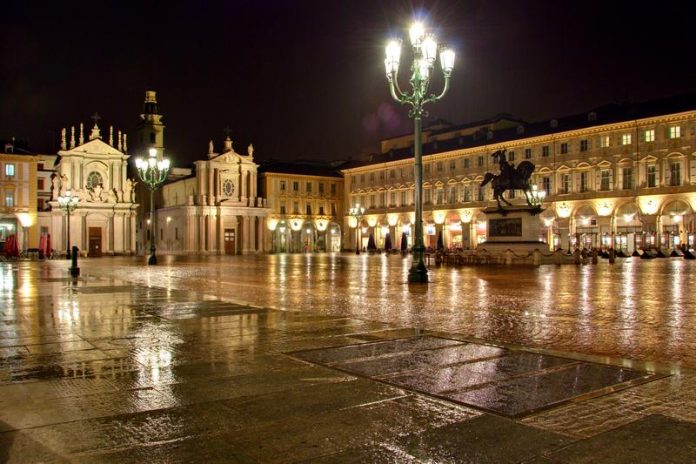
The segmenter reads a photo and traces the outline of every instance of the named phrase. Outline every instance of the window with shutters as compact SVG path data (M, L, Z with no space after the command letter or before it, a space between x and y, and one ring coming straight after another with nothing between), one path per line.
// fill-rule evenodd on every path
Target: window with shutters
M600 145L602 148L606 148L610 146L610 136L608 135L602 135L604 136L600 136Z
M580 192L587 192L589 189L589 171L585 171L580 173Z
M570 193L571 185L570 187L571 182L571 178L570 174L562 174L561 177L561 192L562 194L566 194Z
M681 164L678 162L670 162L670 186L677 186L681 185Z
M622 134L621 139L621 144L624 145L630 145L632 142L631 134L629 133L625 134Z
M649 129L644 132L644 141L647 142L654 142L655 140L655 130L653 129Z
M633 168L629 167L626 167L622 168L622 189L625 190L629 190L633 188Z
M673 139L681 137L681 130L680 126L673 126L669 128L669 136L672 140Z
M648 188L652 188L657 187L657 169L656 165L648 165L647 168L647 186Z

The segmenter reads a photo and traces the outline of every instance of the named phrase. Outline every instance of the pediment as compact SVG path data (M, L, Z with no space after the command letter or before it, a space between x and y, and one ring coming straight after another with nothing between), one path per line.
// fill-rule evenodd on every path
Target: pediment
M68 156L75 155L84 156L85 154L89 155L104 156L124 156L125 154L100 139L96 138L74 148L69 150L64 150L57 152L61 156Z
M658 159L654 156L652 155L648 155L644 157L639 161L646 162L656 162L657 160Z
M599 168L600 167L607 167L611 166L611 163L608 161L604 160L598 163Z
M213 162L223 164L240 164L241 160L240 155L233 151L231 152L227 152L219 155L211 160Z

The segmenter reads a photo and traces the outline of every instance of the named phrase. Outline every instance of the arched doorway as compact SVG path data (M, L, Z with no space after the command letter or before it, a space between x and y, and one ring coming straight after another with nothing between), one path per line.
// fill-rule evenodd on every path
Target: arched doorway
M571 238L571 244L576 248L581 248L589 249L601 246L599 233L600 231L596 212L592 206L588 205L583 205L578 208L574 215L575 228L574 237Z
M615 215L616 233L614 239L614 246L615 250L623 252L625 254L630 254L644 247L645 240L643 228L641 220L640 210L635 202L628 202L621 205L616 211Z
M659 246L668 249L680 247L682 244L686 245L688 240L687 235L687 228L690 224L687 224L687 220L692 225L692 209L687 202L679 199L675 199L665 203L659 217ZM693 236L693 231L689 234Z

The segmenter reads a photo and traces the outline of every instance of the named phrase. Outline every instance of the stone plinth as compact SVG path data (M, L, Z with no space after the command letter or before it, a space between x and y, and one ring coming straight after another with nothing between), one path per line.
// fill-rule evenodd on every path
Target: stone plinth
M488 208L483 211L487 216L487 241L478 245L477 251L485 251L495 254L503 253L509 250L518 255L526 255L531 253L535 250L543 251L548 249L548 244L539 240L542 228L539 215L543 210L526 206L509 207L502 211L497 208Z

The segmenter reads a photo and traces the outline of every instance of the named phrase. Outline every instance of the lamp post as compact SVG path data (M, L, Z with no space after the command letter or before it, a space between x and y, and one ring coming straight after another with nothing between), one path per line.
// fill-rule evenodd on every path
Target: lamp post
M363 215L365 211L365 208L360 206L360 204L357 204L349 209L349 215L356 220L356 255L360 255L359 231L360 227L360 223Z
M411 75L410 79L411 89L410 93L404 93L398 83L398 74L401 49L401 40L394 40L389 42L386 49L385 69L391 95L397 103L410 105L409 116L414 119L414 161L415 183L415 243L413 249L413 264L409 272L408 282L428 283L427 271L424 261L424 252L422 208L422 149L421 142L422 120L423 115L427 115L423 109L424 105L442 99L450 87L450 77L453 69L455 54L453 50L445 47L440 50L440 63L444 77L444 88L438 96L429 92L430 79L437 56L438 45L433 34L427 33L421 22L416 22L411 27L409 33L410 39L413 49L414 60L411 66Z
M150 190L150 216L151 230L150 239L151 243L150 250L150 256L148 259L148 265L157 265L155 239L156 231L154 209L154 194L157 189L165 180L170 166L170 160L166 158L158 161L156 158L157 151L153 147L149 151L149 156L147 160L143 159L139 157L135 160L139 175L142 181L147 185Z
M79 200L78 196L72 194L71 190L67 190L64 195L59 195L57 199L59 207L65 211L67 216L67 231L66 254L66 259L71 259L71 252L70 229L70 213L76 209L78 205Z

